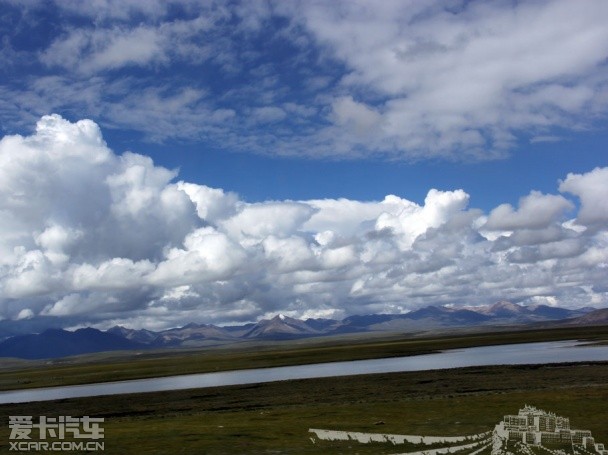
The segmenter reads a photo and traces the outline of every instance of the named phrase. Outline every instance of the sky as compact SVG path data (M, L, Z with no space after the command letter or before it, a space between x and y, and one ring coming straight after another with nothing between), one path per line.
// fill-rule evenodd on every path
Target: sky
M603 0L474 1L345 1L41 0L0 0L0 326L22 331L51 327L122 326L159 330L192 322L225 324L255 321L281 313L295 317L342 318L352 314L403 313L428 305L475 306L506 300L524 305L543 304L571 308L608 306L608 3Z

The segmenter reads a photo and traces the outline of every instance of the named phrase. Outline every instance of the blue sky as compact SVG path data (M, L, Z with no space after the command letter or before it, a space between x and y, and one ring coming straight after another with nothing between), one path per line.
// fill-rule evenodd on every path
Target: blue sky
M608 5L602 1L477 2L359 1L88 1L0 1L1 48L0 113L3 238L0 245L0 317L13 324L169 327L193 320L218 323L253 320L280 312L299 317L335 317L368 312L404 312L427 304L478 305L506 298L522 304L540 303L573 307L606 305L608 161L606 119L608 100Z

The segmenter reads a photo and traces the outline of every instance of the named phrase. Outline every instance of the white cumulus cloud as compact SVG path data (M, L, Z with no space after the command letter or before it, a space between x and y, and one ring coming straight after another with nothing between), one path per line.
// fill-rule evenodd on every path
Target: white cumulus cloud
M597 168L592 171L585 174L569 174L559 187L560 191L571 193L579 197L582 205L577 217L577 221L583 225L599 225L599 227L605 226L608 221L608 168Z
M520 301L549 301L565 306L599 305L608 303L604 276L608 261L608 231L605 214L607 168L598 168L582 174L570 174L557 186L561 194L545 194L534 191L521 198L518 208L504 203L487 213L469 206L469 195L459 188L448 192L430 188L422 205L395 194L378 201L328 199L248 203L229 191L180 180L177 172L156 165L151 158L131 152L118 155L107 147L97 125L88 119L72 123L56 115L44 116L31 136L6 136L0 142L0 318L16 321L64 320L66 324L123 324L157 329L193 321L216 322L244 321L279 312L296 316L316 314L346 315L360 313L402 311L430 304L472 305L505 298ZM579 209L567 195L581 199Z

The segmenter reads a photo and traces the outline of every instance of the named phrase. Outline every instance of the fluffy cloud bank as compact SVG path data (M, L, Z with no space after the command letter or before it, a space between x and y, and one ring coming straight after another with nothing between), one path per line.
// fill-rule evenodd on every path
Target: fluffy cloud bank
M608 192L608 168L598 168L584 174L568 174L559 185L560 195L534 192L522 197L517 208L503 203L487 214L468 206L469 197L463 190L445 191L430 189L423 206L393 194L380 201L320 200L249 203L224 190L177 180L178 173L155 165L149 157L129 152L118 155L108 148L97 125L88 119L72 123L56 115L42 117L31 136L5 136L0 145L0 318L14 321L64 317L66 324L83 323L105 326L116 323L157 328L172 326L195 320L215 323L250 320L278 311L297 316L332 315L337 317L356 313L405 311L425 304L481 304L504 298L516 301L545 301L571 307L608 304L605 281L608 264L608 221L604 207Z

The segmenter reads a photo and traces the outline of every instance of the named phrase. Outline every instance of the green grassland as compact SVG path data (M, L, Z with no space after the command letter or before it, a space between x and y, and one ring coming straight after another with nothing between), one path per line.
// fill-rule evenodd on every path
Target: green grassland
M0 412L7 423L8 415L89 416L105 418L105 454L168 454L172 453L249 454L284 453L289 454L400 453L416 449L384 444L367 445L349 442L311 441L309 428L380 433L434 435L466 435L490 430L507 414L514 414L526 403L569 417L573 427L591 430L598 442L608 442L608 362L544 366L504 366L305 380L156 393L72 399L0 406ZM0 425L0 451L8 451L8 427Z
M608 442L608 362L526 366L499 366L288 381L260 384L113 396L67 399L54 401L0 405L0 453L9 453L9 440L8 415L55 416L66 415L104 417L105 454L278 454L391 454L417 451L417 447L311 439L310 428L380 433L446 436L474 434L490 430L507 414L514 414L526 403L570 418L571 427L591 430L597 442ZM598 342L607 339L608 328L491 334L473 334L419 339L343 340L332 344L327 340L252 346L247 348L116 356L91 356L49 365L36 363L28 368L16 367L2 371L0 378L11 389L19 373L27 385L82 382L152 376L156 367L161 375L240 368L413 354L445 348L499 343L561 339L585 339Z

